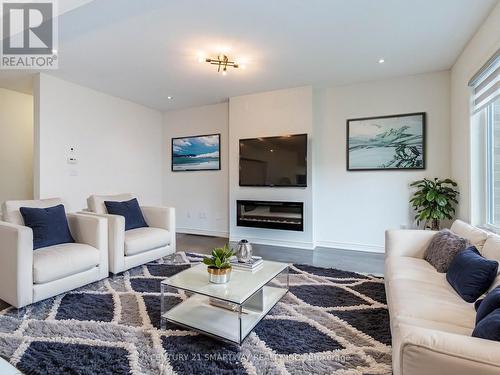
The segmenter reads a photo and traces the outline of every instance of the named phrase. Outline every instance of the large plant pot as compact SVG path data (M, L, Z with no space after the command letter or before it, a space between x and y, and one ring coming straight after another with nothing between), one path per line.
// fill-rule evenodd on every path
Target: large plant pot
M222 284L226 283L230 280L231 272L231 268L229 268L221 269L208 267L207 269L209 276L209 281L212 283L218 284Z

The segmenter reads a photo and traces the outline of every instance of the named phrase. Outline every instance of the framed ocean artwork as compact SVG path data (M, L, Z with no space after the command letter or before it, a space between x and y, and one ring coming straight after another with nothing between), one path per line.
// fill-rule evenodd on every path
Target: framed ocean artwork
M352 171L385 170L408 170L425 169L425 148L426 138L425 134L426 124L426 112L385 116L353 119L347 120L347 170Z
M221 170L220 155L220 134L205 135L184 137L172 138L172 148L171 169L173 172L186 171Z

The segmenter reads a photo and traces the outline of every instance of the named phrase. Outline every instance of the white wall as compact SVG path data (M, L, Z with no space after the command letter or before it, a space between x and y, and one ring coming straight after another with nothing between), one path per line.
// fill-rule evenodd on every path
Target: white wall
M32 96L0 88L0 191L0 204L7 200L28 199L33 199L33 98Z
M296 247L313 248L313 223L312 178L313 172L311 147L315 147L312 135L312 91L311 86L291 89L275 91L230 98L229 111L229 215L230 239L235 241L245 238L253 242L260 243L282 245L288 245ZM307 133L309 137L308 170L308 188L287 188L239 187L239 139L250 138ZM253 228L240 227L236 226L236 203L238 199L260 200L293 201L304 202L304 232L298 232Z
M468 221L472 221L476 224L485 224L472 217L471 176L471 136L470 113L470 91L467 83L474 75L500 47L500 2L494 9L467 45L451 70L451 134L452 176L459 183L461 191L459 217Z
M36 78L35 87L35 136L37 141L35 166L36 188L36 195L42 198L51 197L62 197L66 202L68 211L74 211L86 207L86 198L93 193L104 194L110 193L131 192L137 195L142 204L162 204L162 114L158 111L43 74ZM68 164L69 151L70 147L75 147L78 161L76 165Z
M340 248L376 251L383 251L384 239L384 231L389 228L398 228L402 225L411 225L413 220L408 201L410 196L409 182L425 177L450 177L449 108L449 72L438 72L360 84L316 90L314 97L314 165L314 210L315 240L317 245ZM426 171L346 171L346 119L408 113L427 112L427 132Z
M190 109L166 112L163 119L164 133L163 142L165 153L164 162L164 188L163 201L165 205L176 207L178 232L220 236L228 236L228 166L229 162L228 147L228 102L214 105L203 106ZM210 134L221 133L221 171L205 171L171 172L171 138L176 137Z

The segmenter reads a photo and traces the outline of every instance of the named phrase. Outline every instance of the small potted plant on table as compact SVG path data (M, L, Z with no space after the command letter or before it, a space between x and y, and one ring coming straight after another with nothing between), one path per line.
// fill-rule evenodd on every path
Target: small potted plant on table
M227 283L230 279L231 271L232 267L231 266L230 259L234 254L227 244L220 248L215 248L212 252L211 256L203 258L203 263L208 266L207 270L209 275L209 280L211 283L220 284Z

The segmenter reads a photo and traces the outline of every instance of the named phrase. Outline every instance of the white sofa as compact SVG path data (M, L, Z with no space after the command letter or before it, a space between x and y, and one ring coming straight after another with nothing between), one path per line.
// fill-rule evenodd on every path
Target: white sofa
M79 287L108 277L107 224L105 219L78 214L67 214L68 224L75 243L61 244L33 250L33 233L31 228L25 226L19 207L27 207L46 208L63 203L60 199L45 199L43 200L17 201L8 201L3 204L3 221L0 221L0 298L12 305L19 308Z
M92 195L87 200L87 209L86 214L107 218L108 227L109 270L115 275L126 270L160 258L175 252L176 244L175 231L175 208L161 207L141 206L142 213L149 227L132 229L125 232L125 220L123 216L108 214L104 201L125 201L135 198L131 193L112 195Z
M500 374L500 342L492 341L471 337L475 324L476 314L473 303L467 303L456 293L446 280L446 274L437 272L433 266L423 259L425 249L435 232L419 230L387 230L386 235L385 283L390 318L393 350L393 375L446 375ZM484 257L500 261L500 236L493 235L458 220L450 227L453 232L467 239L476 246ZM490 290L500 283L498 276Z

